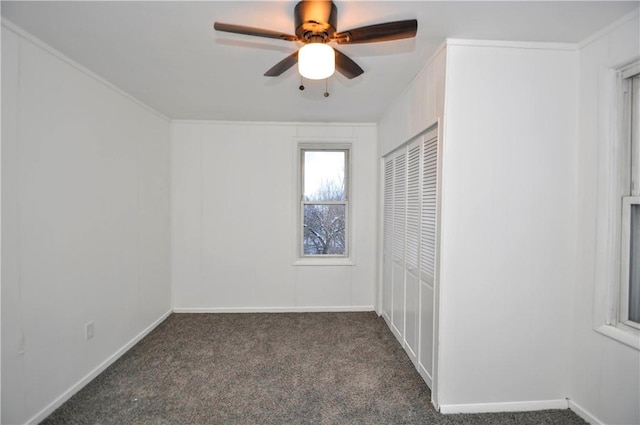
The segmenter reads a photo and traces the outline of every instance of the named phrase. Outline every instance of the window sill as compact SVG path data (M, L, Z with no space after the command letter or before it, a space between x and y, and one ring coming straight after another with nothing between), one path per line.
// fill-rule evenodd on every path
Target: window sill
M630 347L636 350L640 351L640 332L624 325L612 326L614 325L603 325L595 328L595 331Z
M295 261L293 265L296 266L353 266L356 264L349 258L300 258Z

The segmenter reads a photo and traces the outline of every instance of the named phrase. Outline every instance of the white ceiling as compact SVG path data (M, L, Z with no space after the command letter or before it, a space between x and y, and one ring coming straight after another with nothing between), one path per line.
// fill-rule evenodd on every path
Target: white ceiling
M338 73L329 79L330 98L323 98L324 82L306 82L306 91L298 91L300 80L295 67L275 78L264 77L262 73L299 47L291 42L216 32L211 28L214 21L237 24L293 33L293 11L296 1L173 2L167 1L117 2L21 2L1 1L2 16L168 117L176 119L193 119L271 121L375 122L389 103L401 93L445 38L557 42L578 42L638 7L638 0L621 2L527 1L490 2L432 1L335 1L338 8L338 31L388 21L417 18L419 27L416 39L361 45L341 46L341 51L357 62L366 73L350 81Z

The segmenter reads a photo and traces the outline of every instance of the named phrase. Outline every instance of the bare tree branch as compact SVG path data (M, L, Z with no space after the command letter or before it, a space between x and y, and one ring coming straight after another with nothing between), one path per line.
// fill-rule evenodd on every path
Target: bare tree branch
M334 254L339 255L345 253L345 215L346 213L344 205L306 204L304 212L304 246L305 254L320 255ZM341 201L345 200L344 191L344 182L333 180L331 181L323 181L322 184L314 194L307 198L320 201Z

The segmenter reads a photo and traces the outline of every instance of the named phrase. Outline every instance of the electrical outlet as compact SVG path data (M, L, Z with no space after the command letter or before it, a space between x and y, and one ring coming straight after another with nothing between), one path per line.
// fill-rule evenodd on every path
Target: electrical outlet
M94 336L94 322L92 321L90 322L88 322L85 326L85 334L86 340L89 340L93 338Z

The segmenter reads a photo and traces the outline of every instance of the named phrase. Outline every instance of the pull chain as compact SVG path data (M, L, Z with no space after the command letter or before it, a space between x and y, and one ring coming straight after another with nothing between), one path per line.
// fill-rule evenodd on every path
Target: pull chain
M325 98L328 97L329 97L328 86L328 79L329 78L325 79L325 90L324 94L323 94Z

